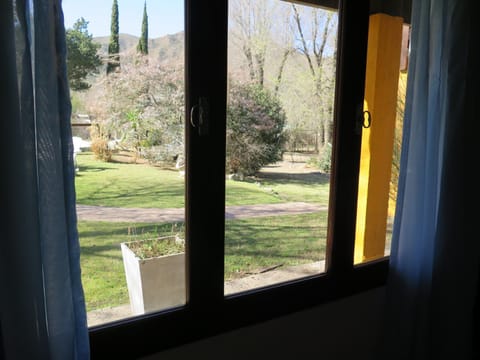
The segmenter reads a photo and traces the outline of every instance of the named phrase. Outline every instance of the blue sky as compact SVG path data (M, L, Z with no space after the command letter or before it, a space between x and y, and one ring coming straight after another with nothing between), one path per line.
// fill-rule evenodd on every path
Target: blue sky
M94 36L110 36L110 23L113 0L62 0L66 29L71 28L75 21L81 17L89 22L88 31ZM149 26L149 38L154 38L169 34L176 33L184 29L184 0L147 0L147 10ZM140 35L143 10L144 0L117 0L119 9L119 23L120 33L126 33L138 36Z

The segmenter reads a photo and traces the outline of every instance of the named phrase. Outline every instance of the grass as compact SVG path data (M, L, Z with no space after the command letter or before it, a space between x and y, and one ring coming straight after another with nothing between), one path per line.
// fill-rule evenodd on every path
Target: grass
M315 174L281 174L259 173L254 180L247 179L247 183L253 183L264 190L274 194L282 202L307 202L318 203L324 205L328 205L329 191L329 175L317 173ZM227 184L227 197L228 195L228 182Z
M226 221L225 279L233 279L267 267L281 265L286 266L312 262L322 259L325 251L326 225L326 211L316 214L231 220ZM79 170L76 177L77 204L119 207L162 208L184 208L184 178L175 170L148 165L117 162L104 163L95 159L92 153L79 153L77 159ZM128 303L128 298L120 246L121 242L172 235L183 224L146 224L94 222L79 221L78 226L80 236L82 277L88 311ZM328 177L317 174L283 174L263 172L256 177L241 181L226 180L226 205L242 205L265 204L300 201L327 204L329 187Z
M226 279L242 277L249 273L253 273L260 269L276 266L291 266L314 262L324 259L326 239L327 212L289 216L268 217L226 221L225 240L225 275Z
M76 158L79 168L75 184L78 204L120 207L165 208L180 208L184 206L184 181L176 171L157 168L146 164L108 163L96 160L91 153L79 153Z
M265 267L277 265L289 266L323 260L325 249L326 225L325 212L313 214L258 218L226 221L225 272L226 279L232 279ZM141 224L94 222L79 221L78 225L81 249L81 257L82 279L88 311L129 303L120 247L120 242L171 235L177 229L171 224Z
M184 208L184 180L177 171L143 164L113 163L106 163L96 160L91 153L79 153L77 158L79 169L76 178L77 204L119 207L162 208ZM303 201L327 204L329 187L328 180L325 176L313 176L306 174L279 176L263 175L242 182L229 180L226 181L226 205L246 205L279 203L293 201Z

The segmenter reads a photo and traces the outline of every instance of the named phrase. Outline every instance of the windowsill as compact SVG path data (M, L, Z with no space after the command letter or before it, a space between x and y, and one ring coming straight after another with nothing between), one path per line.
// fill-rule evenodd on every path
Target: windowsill
M388 257L352 268L352 272L323 274L285 283L280 286L273 286L243 293L239 296L228 296L214 307L188 305L173 310L150 314L128 319L128 318L97 326L93 326L89 329L92 358L118 357L123 358L136 358L203 339L247 326L256 324L335 301L385 285L388 273ZM135 346L127 348L117 348L116 344L132 342L133 337Z

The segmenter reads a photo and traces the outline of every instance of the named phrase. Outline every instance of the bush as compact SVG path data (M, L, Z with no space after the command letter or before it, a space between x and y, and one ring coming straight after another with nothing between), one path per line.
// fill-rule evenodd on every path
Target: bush
M109 144L108 138L104 134L100 125L96 124L90 127L91 149L97 159L102 160L100 161L110 162L112 159L113 152Z
M229 173L251 175L257 171L263 166L281 160L286 138L284 131L286 117L279 100L268 91L257 84L233 84L230 89L227 111L227 153L226 168Z
M331 169L332 146L331 143L327 143L322 149L320 153L319 162L319 170L325 173L330 173Z
M109 162L113 159L112 158L113 153L109 146L108 140L100 138L94 138L91 143L91 148L96 158L102 161Z
M308 165L318 168L321 172L326 173L330 173L331 171L331 163L332 151L332 147L331 143L327 143L321 150L319 156L313 157L308 160Z

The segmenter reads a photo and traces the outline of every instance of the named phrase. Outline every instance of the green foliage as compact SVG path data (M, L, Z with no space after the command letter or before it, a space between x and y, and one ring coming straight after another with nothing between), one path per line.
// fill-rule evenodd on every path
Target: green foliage
M148 17L147 13L146 2L144 3L143 18L142 22L141 35L137 46L137 50L140 54L147 55L148 53Z
M112 5L111 22L111 29L110 40L108 48L108 57L109 55L107 66L107 74L113 72L120 67L120 57L119 52L120 54L119 35L119 21L118 4L117 0L114 0Z
M98 72L98 68L102 63L100 58L97 52L100 46L100 45L93 42L92 36L88 31L88 22L82 17L75 22L72 29L67 29L66 32L67 58L67 73L71 90L72 89L77 91L89 89L90 85L86 80L87 76Z
M226 166L228 172L246 175L252 175L263 166L281 160L286 138L284 131L286 117L279 100L266 89L259 85L253 84L232 84L229 94L229 99L227 111L227 157Z
M77 114L86 112L85 111L85 105L81 98L78 95L78 93L71 93L71 100L72 110L72 114Z
M320 153L319 160L319 170L325 173L330 173L331 169L332 146L331 143L326 143L328 144L324 145Z
M312 157L308 160L308 165L319 169L321 172L326 173L330 173L331 171L332 146L330 143L328 143L322 147L318 156Z
M184 245L182 241L183 240L177 241L175 236L168 236L159 238L134 241L127 244L130 249L138 258L142 259L147 259L156 257L176 254L184 252Z

